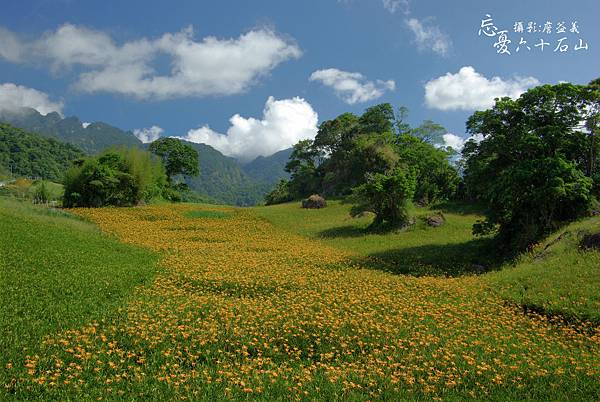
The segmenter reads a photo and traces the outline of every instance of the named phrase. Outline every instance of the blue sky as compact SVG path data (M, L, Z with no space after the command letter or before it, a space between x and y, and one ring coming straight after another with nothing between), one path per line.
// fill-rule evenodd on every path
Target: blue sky
M361 113L366 107L383 102L408 106L412 125L429 118L445 126L449 132L464 138L464 121L475 109L487 107L495 94L515 96L533 84L566 81L584 84L600 75L600 26L595 21L600 13L600 2L592 0L553 1L433 1L417 0L197 1L5 1L0 14L0 109L22 105L36 107L42 112L57 109L66 116L76 115L84 121L104 121L127 130L157 128L138 132L140 136L171 135L209 143L225 153L242 158L271 153L300 139L314 135L316 124L347 111ZM492 37L477 34L485 14L490 14L496 28ZM509 54L498 54L493 45L507 29ZM541 31L547 21L552 22L549 32L526 32L529 20ZM553 52L561 37L568 50ZM516 21L524 21L524 33L514 31ZM559 22L565 21L566 33L557 32ZM543 51L534 46L541 40L548 43ZM516 52L521 37L527 42ZM579 33L570 31L575 21Z

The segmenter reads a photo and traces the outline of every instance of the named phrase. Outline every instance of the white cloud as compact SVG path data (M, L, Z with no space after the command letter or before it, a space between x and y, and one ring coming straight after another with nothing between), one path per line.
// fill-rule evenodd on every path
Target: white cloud
M441 56L446 56L452 47L452 42L449 36L441 31L438 26L434 25L431 20L423 20L421 21L415 18L410 18L405 21L407 25L414 35L415 37L415 42L419 50L429 50Z
M465 141L463 138L458 136L451 133L447 133L443 135L444 147L449 147L455 150L460 152L461 151L464 145Z
M477 143L481 142L485 137L481 134L476 134L466 139L451 133L447 133L443 135L444 144L439 144L445 148L449 147L458 152L461 152L466 142L470 140L474 140Z
M82 122L82 126L84 129L88 127L91 123L89 122Z
M49 97L46 93L39 91L35 89L11 83L0 84L0 110L5 110L15 112L19 111L20 108L27 107L35 109L43 115L45 115L51 112L57 112L62 115L62 110L64 106L61 101L51 101Z
M16 63L22 61L22 53L23 45L17 36L11 32L1 27L0 28L0 58L3 58L10 62Z
M410 13L409 6L409 0L382 0L384 8L392 14L398 11L402 11L405 15Z
M8 33L5 39L0 39L0 57L13 62L27 60L48 62L53 70L58 71L78 65L84 68L74 87L85 92L112 92L144 99L160 99L191 96L226 95L236 94L244 91L282 62L301 56L301 51L296 44L268 29L258 28L232 39L221 39L210 36L196 42L191 26L177 33L166 33L156 39L143 38L118 45L105 33L67 23L53 32L47 33L37 40L29 43L24 42L8 31L2 30L0 34ZM161 75L154 68L154 61L165 54L170 60L171 69L168 74Z
M150 128L136 129L133 130L133 134L143 143L150 143L156 141L164 131L161 127L153 125Z
M504 80L497 76L489 79L475 71L472 66L464 66L455 74L449 73L429 81L425 85L425 102L428 107L443 110L479 110L493 107L495 98L508 97L517 98L530 87L538 85L539 81L533 77L518 77Z
M352 104L365 102L379 98L387 91L393 91L396 83L392 80L384 81L380 80L374 81L368 81L362 74L343 71L333 68L314 71L309 78L310 81L318 81L329 87L333 88L337 96L341 98L345 103Z
M218 133L207 126L189 130L186 136L178 138L192 142L208 144L226 155L235 157L243 161L249 161L261 155L266 156L290 147L299 141L305 139L313 139L317 132L318 115L307 101L298 97L290 99L276 100L269 96L264 107L262 119L246 118L236 114L230 118L230 126L225 134Z

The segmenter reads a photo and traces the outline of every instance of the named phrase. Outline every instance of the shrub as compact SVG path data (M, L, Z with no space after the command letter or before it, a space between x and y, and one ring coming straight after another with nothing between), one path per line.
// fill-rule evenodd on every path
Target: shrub
M139 149L138 148L109 150L97 157L93 157L77 161L72 168L68 170L65 176L65 192L62 204L67 207L99 207L107 205L122 206L136 205L141 201L148 201L161 193L166 181L166 177L160 161L154 159L150 153Z
M265 197L265 205L271 205L278 204L288 202L293 200L292 194L290 192L289 185L289 181L285 180L286 179L281 179L277 185Z
M302 200L302 208L313 209L318 209L323 208L327 206L326 200L324 198L319 195L315 194L312 195L306 199Z
M355 204L352 208L350 214L354 217L366 211L374 213L375 217L372 226L377 227L385 225L392 227L406 226L409 222L408 206L414 194L416 185L416 180L414 172L401 167L397 167L388 174L380 174L368 175L366 183L354 188L352 197Z

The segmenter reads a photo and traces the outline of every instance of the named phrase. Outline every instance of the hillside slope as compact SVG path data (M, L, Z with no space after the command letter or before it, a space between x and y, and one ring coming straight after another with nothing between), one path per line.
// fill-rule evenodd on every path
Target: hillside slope
M28 108L23 108L16 112L0 111L0 121L5 122L28 131L69 143L82 149L89 154L94 154L114 145L135 146L143 145L133 134L101 122L92 123L84 127L81 121L76 117L61 118L58 113L53 112L46 115L42 115L34 109Z
M243 171L250 177L258 181L274 185L281 179L285 179L289 178L289 174L284 170L293 149L289 148L275 153L267 157L260 156L248 163L242 165Z
M246 174L241 168L238 162L233 158L225 156L210 146L205 144L185 142L199 152L199 159L200 175L195 177L186 177L186 182L191 189L201 194L206 195L218 202L231 205L245 206L252 205L262 202L265 194L271 188L271 184L257 181Z
M7 171L11 171L14 176L38 177L59 182L72 161L83 156L83 152L74 146L54 139L27 132L7 124L0 123L0 166Z
M600 233L600 215L568 225L547 238L527 254L522 256L515 265L507 264L500 270L485 275L485 279L503 298L528 310L551 315L557 315L569 320L590 321L600 326L600 249L586 249L580 246L583 238L587 235Z
M349 218L350 205L331 200L326 208L319 210L301 209L299 202L252 208L253 212L278 227L325 243L331 246L354 254L357 261L372 268L400 274L415 276L429 275L446 277L485 273L478 276L483 285L507 302L529 311L558 316L571 321L589 321L600 326L600 250L586 250L580 247L583 237L589 234L600 233L600 216L587 218L564 227L540 243L528 254L523 255L515 262L494 261L494 241L489 238L477 238L472 235L472 224L482 217L465 206L457 205L437 206L443 211L446 221L440 228L433 228L426 225L421 218L435 212L426 208L416 208L412 211L418 219L416 225L401 231L385 233L375 233L367 229L373 217Z
M267 157L259 157L249 163L241 165L236 159L224 155L209 145L188 142L188 144L198 151L201 176L185 179L192 190L217 202L226 204L243 206L254 205L262 202L266 193L282 178L287 176L284 167L287 162L291 149L281 151ZM17 112L0 111L0 120L19 128L74 145L91 155L113 146L145 146L129 131L125 131L102 122L94 122L84 127L81 121L76 117L63 118L57 113L42 115L33 109L24 108Z

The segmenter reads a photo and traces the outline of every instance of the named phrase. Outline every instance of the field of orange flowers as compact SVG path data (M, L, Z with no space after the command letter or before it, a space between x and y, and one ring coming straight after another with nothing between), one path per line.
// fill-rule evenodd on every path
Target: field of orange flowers
M63 398L116 399L162 398L201 399L349 399L354 400L393 399L595 399L600 393L600 333L597 328L556 325L540 317L528 316L489 293L477 277L448 278L400 276L362 268L354 264L350 254L316 241L283 232L246 210L211 207L217 213L193 216L196 205L164 205L135 208L80 209L74 212L97 223L104 232L115 235L123 242L138 245L160 252L163 268L151 285L139 288L130 298L125 308L113 317L46 338L43 355L28 356L18 385L30 395Z

